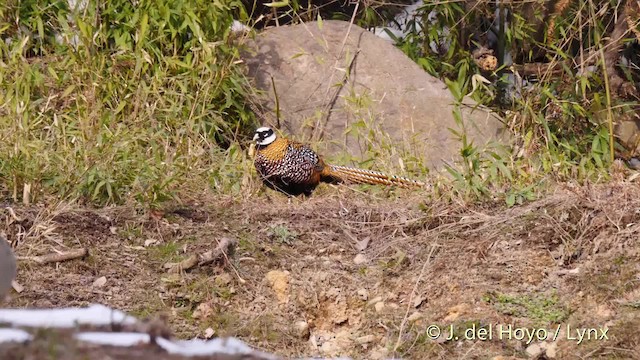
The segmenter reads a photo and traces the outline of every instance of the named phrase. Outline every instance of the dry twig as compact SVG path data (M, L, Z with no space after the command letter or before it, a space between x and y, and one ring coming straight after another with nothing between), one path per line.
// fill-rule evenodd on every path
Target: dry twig
M423 265L417 280L414 285L413 289L407 302L406 312L400 325L399 334L396 343L394 347L394 352L398 349L402 343L402 338L405 326L408 320L408 314L411 307L412 301L414 297L417 293L418 286L424 275L426 267L431 263L431 259L433 255L435 250L438 246L437 244L433 244L430 251L428 256Z
M88 253L88 248L82 248L63 252L51 253L46 255L31 257L30 259L34 261L39 264L45 264L50 263L67 261L85 257Z
M190 269L196 266L196 265L201 266L224 259L228 261L227 253L231 253L238 241L235 239L225 237L220 240L215 248L200 254L195 254L180 262L176 263L166 263L164 266L169 273L179 273L182 271Z

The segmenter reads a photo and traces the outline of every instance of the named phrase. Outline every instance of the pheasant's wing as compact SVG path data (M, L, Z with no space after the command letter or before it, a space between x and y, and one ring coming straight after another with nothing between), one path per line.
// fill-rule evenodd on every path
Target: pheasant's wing
M283 177L287 177L291 183L317 183L324 164L316 152L307 145L291 141L285 158L283 170Z

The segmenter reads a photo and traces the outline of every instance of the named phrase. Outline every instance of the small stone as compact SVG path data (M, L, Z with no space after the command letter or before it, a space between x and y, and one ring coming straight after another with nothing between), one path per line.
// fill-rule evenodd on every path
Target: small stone
M419 306L423 304L423 303L426 299L426 297L424 296L419 296L415 298L412 305L413 305L414 308L418 308Z
M92 287L97 288L101 288L105 286L107 281L106 277L104 276L98 278L93 282Z
M368 302L368 305L376 305L374 304L381 302L383 297L379 296L374 298Z
M344 323L348 321L348 316L343 310L339 313L334 315L334 319L333 320L334 324L339 325Z
M319 351L324 355L334 357L345 353L353 347L353 341L351 337L351 332L347 330L343 330L336 333L328 332L321 332L314 334L316 337L315 341L319 346Z
M310 333L309 341L311 345L314 349L315 350L317 349L319 345L315 335L311 334Z
M310 333L308 323L305 321L299 321L295 323L293 329L296 337L304 339L308 337Z
M410 322L414 322L423 318L423 314L419 312L415 312L406 319Z
M537 344L532 344L526 348L526 352L529 356L531 358L538 358L543 353L543 349Z
M366 237L366 238L356 243L356 249L360 251L361 251L365 250L368 246L370 241L370 237Z
M323 343L320 347L320 351L325 354L328 355L337 355L342 350L339 346L339 344L335 341L328 341Z
M382 346L375 349L370 352L368 358L372 360L381 360L388 359L389 357L389 349L387 349L387 348Z
M16 281L14 279L11 284L12 287L16 293L22 293L24 290L24 286L23 286Z
M385 306L384 302L382 301L375 303L374 307L376 312L380 313L381 312L382 312Z
M158 240L157 239L149 238L144 241L144 247L149 247L149 246L158 244Z
M367 301L369 295L367 290L363 288L362 288L358 290L357 289L357 294L359 298L363 301Z
M355 341L359 344L366 344L375 341L375 336L373 335L366 335L356 338Z
M215 335L215 331L210 327L208 327L204 332L204 338L207 339L211 339Z
M557 343L556 343L545 342L540 344L541 348L545 349L544 350L545 355L548 359L552 359L556 358L557 354Z
M365 255L361 254L357 254L354 258L354 260L353 260L356 265L359 265L367 262Z

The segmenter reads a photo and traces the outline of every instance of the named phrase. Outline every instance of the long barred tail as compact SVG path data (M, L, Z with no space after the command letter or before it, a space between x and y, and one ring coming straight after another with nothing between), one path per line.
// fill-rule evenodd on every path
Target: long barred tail
M406 187L424 187L426 184L422 182L402 177L389 175L374 171L354 168L334 165L328 165L328 174L325 174L326 177L343 182L378 185L384 185Z

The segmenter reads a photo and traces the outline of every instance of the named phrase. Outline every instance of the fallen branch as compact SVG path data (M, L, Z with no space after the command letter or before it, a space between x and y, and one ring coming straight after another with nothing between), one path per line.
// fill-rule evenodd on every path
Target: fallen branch
M39 264L44 264L56 262L61 262L81 258L88 255L88 248L80 248L82 249L77 249L63 252L55 253L39 256L31 257L31 261L32 260Z
M164 264L164 268L168 269L168 273L179 273L185 270L191 269L198 264L198 259L197 255L192 255L185 260L175 263L168 263Z
M227 253L232 253L233 249L237 243L237 240L224 237L226 238L221 239L216 247L212 250L206 252L201 255L199 265L201 266L218 260L222 258L227 258Z
M177 263L165 263L164 268L168 269L168 273L179 273L182 271L190 269L196 266L196 265L201 266L221 260L228 260L227 254L230 254L237 243L237 240L225 237L220 240L215 248L200 254L191 255L186 259Z

